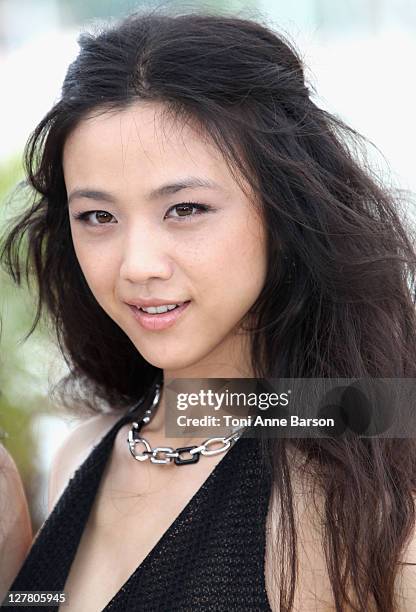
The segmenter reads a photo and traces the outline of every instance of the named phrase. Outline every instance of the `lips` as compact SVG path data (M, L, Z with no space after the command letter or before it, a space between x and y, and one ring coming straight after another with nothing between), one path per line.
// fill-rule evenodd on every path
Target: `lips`
M153 314L147 313L141 310L140 307L134 306L130 304L129 305L134 317L144 329L155 331L163 330L172 327L188 308L190 303L190 300L171 310L164 313Z
M155 298L153 299L141 299L125 301L128 305L135 306L139 308L146 308L153 307L170 305L175 304L179 304L181 305L187 301L191 300L175 299L171 299L159 300Z

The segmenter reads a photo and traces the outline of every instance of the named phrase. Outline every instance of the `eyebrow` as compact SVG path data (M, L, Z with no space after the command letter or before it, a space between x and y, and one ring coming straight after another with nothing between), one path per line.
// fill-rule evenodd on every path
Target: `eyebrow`
M166 183L151 191L147 194L146 199L150 201L168 195L174 194L182 190L189 189L201 188L219 190L224 190L221 186L213 180L200 177L190 176L178 180L174 182ZM114 195L108 192L95 189L85 188L77 188L70 193L68 197L68 204L76 198L85 198L113 203L116 203L117 199Z

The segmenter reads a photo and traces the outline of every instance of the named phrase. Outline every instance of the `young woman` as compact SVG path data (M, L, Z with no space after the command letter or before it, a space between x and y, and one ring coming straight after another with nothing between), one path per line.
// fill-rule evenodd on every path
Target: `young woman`
M30 547L32 536L32 527L26 498L20 476L14 461L4 446L0 444L0 576L0 603L4 599L9 588L21 567Z
M72 433L55 460L50 483L50 512L12 589L66 591L68 610L259 611L351 611L404 612L416 609L414 590L416 457L415 440L346 435L307 439L229 437L219 453L202 455L188 465L179 447L200 445L204 440L166 437L164 380L175 378L384 378L416 376L416 324L414 299L415 251L394 198L352 154L360 136L312 102L298 55L284 39L258 22L219 15L138 13L94 35L82 34L79 55L68 69L60 99L34 130L26 150L27 176L36 196L31 206L9 231L2 255L14 279L20 283L22 263L17 247L26 232L28 262L40 289L35 326L45 308L54 323L61 349L71 369L63 387L73 406L98 412ZM177 306L170 314L147 314L140 308L161 305Z

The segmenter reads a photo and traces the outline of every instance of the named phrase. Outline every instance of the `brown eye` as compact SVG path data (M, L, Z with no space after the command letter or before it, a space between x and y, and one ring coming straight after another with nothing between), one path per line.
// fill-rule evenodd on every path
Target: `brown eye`
M106 211L94 210L96 211L88 211L77 214L74 215L74 219L78 221L87 225L93 226L109 224L108 220L114 217Z
M187 216L189 215L185 215L181 214L184 213L192 211L195 207L194 205L188 204L183 204L175 207L175 209L178 213L179 216Z
M104 211L97 211L96 214L96 218L99 222L101 224L105 224L105 220L111 218L112 216L112 215ZM103 223L100 222L104 221L103 222Z
M176 214L170 216L173 219L183 219L188 218L192 219L192 217L199 216L204 214L211 210L211 207L197 203L193 202L183 202L185 203L178 204L171 207L168 212L172 211Z

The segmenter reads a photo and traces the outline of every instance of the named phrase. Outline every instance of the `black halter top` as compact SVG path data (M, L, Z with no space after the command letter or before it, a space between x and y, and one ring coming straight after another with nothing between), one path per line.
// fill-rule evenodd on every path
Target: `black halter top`
M259 440L242 435L228 451L153 548L103 610L108 611L157 612L271 612L265 586L265 535L266 519L271 489L271 478L261 461ZM77 550L117 433L124 424L138 418L131 410L122 416L95 447L75 472L51 513L40 530L19 573L9 591L62 591ZM151 392L141 400L143 414L153 398L154 385ZM58 610L57 606L28 606L22 609L53 611ZM64 603L59 610L64 612ZM183 465L177 469L188 469Z

